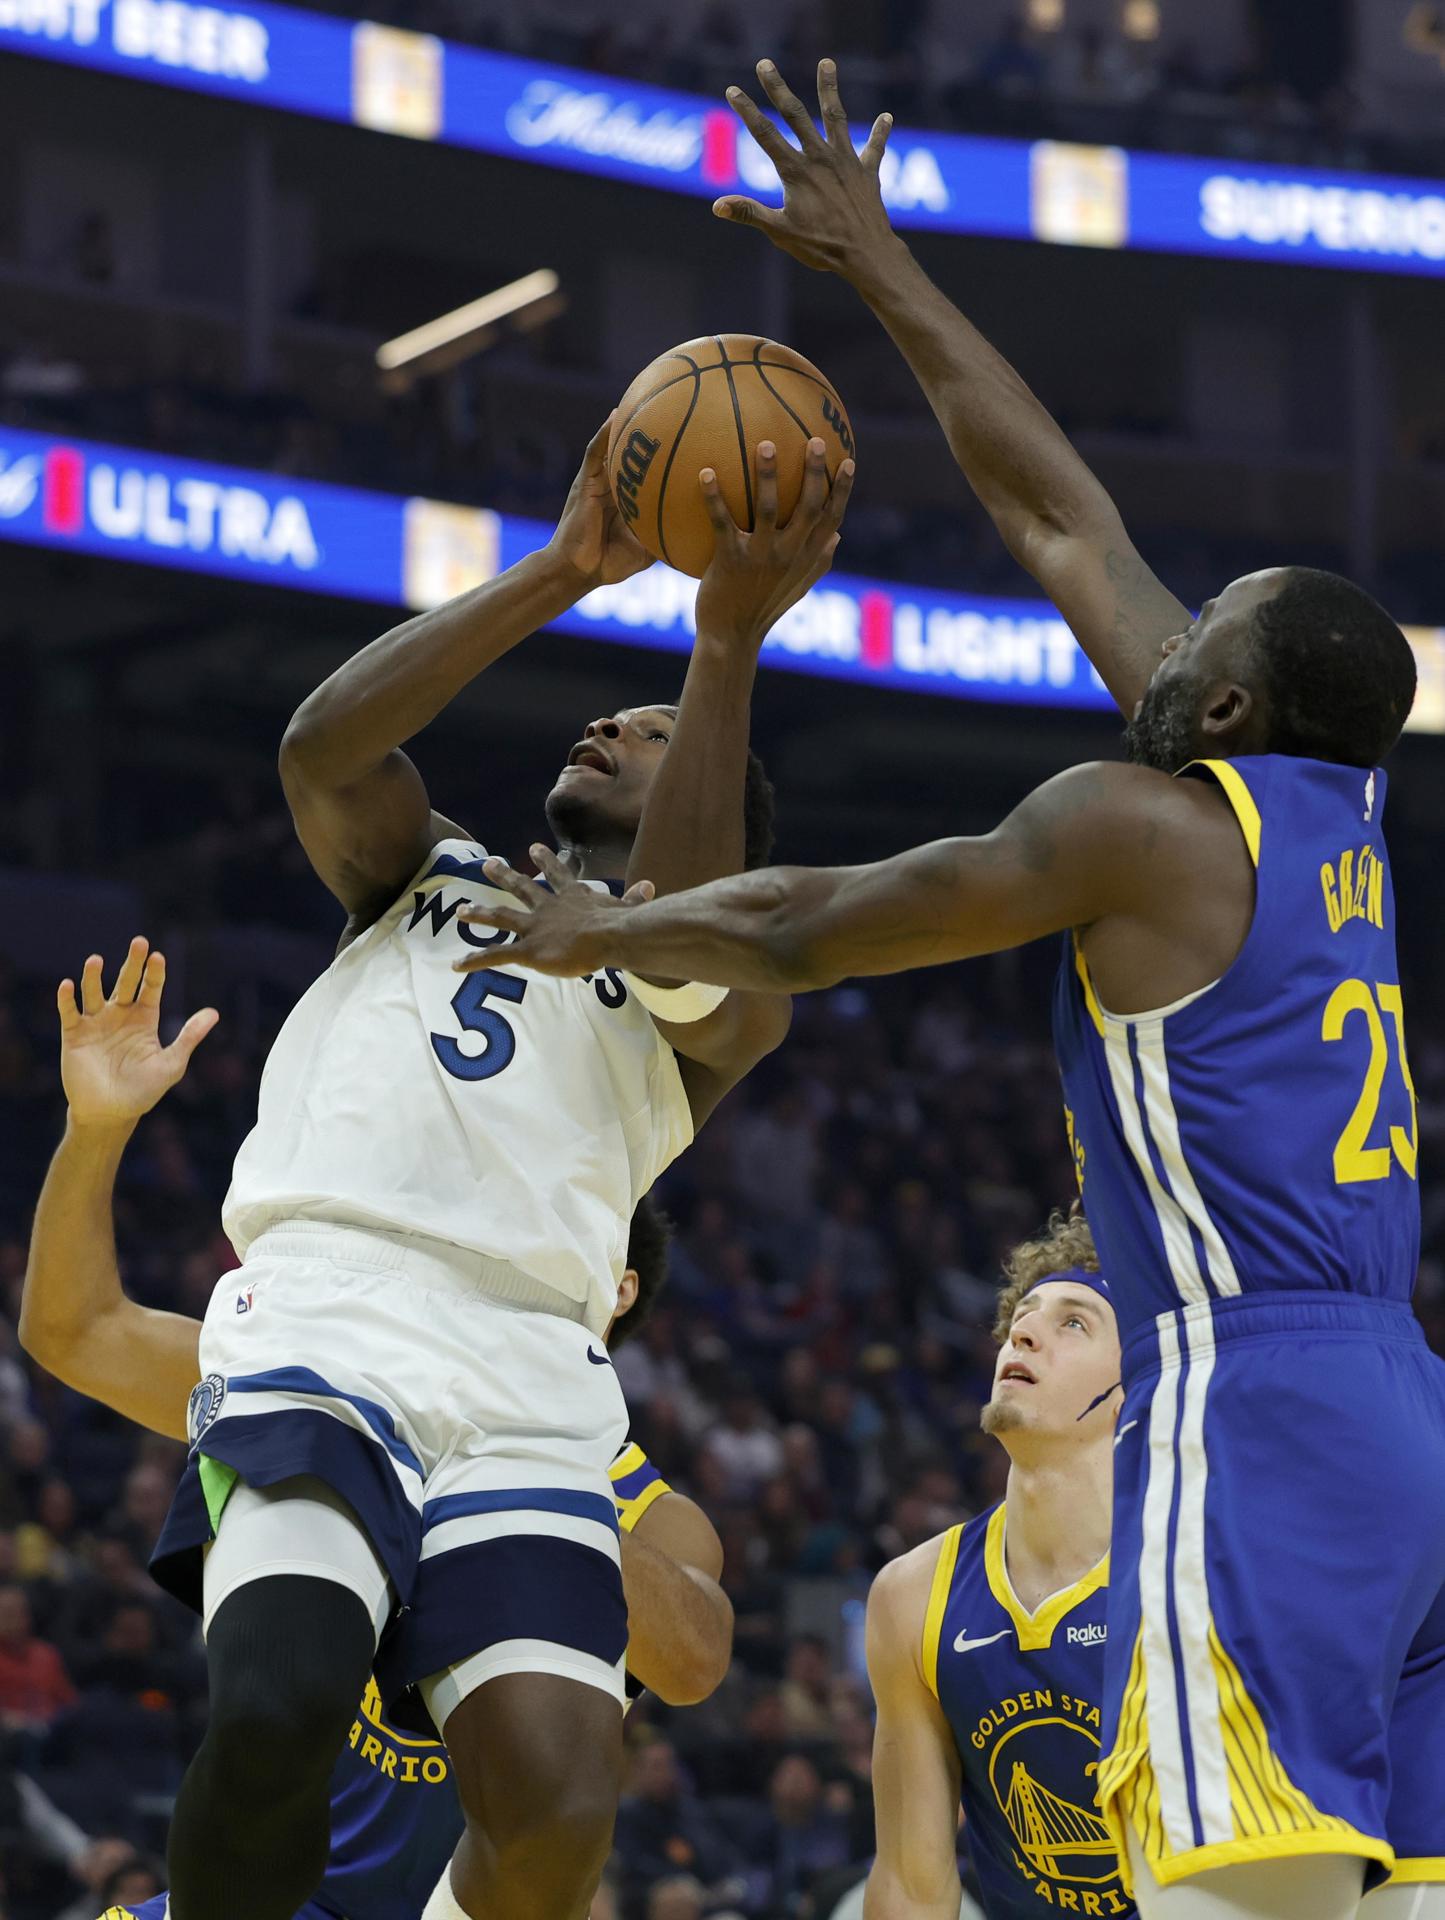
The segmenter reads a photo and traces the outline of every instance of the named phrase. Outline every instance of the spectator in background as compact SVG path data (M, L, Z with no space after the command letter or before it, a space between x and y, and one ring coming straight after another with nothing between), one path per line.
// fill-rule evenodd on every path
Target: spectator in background
M721 1420L707 1437L703 1455L721 1474L726 1500L741 1503L751 1502L764 1483L781 1471L784 1460L782 1441L767 1420L764 1408L747 1376L739 1374L731 1381Z
M0 1586L0 1725L13 1730L44 1731L78 1696L57 1648L34 1635L30 1603L24 1589L16 1582Z
M748 1863L749 1910L770 1915L792 1913L815 1875L847 1865L851 1856L848 1813L828 1804L820 1769L808 1755L795 1752L782 1757L769 1777L767 1811L749 1823L743 1850Z
M706 1890L696 1878L690 1875L676 1875L656 1881L648 1892L646 1920L703 1920Z
M781 1693L784 1721L788 1736L793 1739L824 1740L832 1733L831 1690L833 1675L827 1642L819 1635L810 1633L797 1636L789 1644Z
M628 1792L621 1798L613 1843L624 1870L624 1884L628 1899L667 1876L692 1874L706 1886L726 1880L739 1865L735 1851L704 1804L686 1783L674 1747L664 1739L654 1739L637 1750L632 1759Z

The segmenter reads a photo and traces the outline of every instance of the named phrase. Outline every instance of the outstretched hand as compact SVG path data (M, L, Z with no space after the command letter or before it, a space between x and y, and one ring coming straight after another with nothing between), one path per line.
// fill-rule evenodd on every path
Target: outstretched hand
M488 883L514 896L520 905L481 903L461 908L459 920L515 934L512 943L474 952L453 963L456 972L473 972L504 964L560 977L581 977L599 971L606 962L616 915L653 898L653 883L644 880L631 886L620 899L591 887L574 875L557 853L539 844L529 850L539 869L539 877L524 876L495 855L483 864Z
M61 1077L73 1121L86 1126L127 1126L149 1111L185 1074L193 1051L220 1019L215 1009L207 1008L192 1014L169 1047L159 1040L159 1017L165 978L165 956L149 950L145 938L133 938L108 999L103 992L103 958L91 954L82 970L79 1005L74 981L63 979L56 995L61 1031Z
M763 152L773 161L784 189L783 208L771 208L744 196L727 195L713 203L716 216L762 230L773 243L811 269L852 277L870 255L893 238L881 193L878 173L894 120L886 112L876 119L860 154L854 150L832 60L821 60L818 69L818 99L825 133L820 134L807 108L789 88L773 61L759 61L756 74L771 103L797 138L795 146L740 87L728 88L726 98Z
M715 550L697 591L696 616L697 635L760 645L773 625L828 572L839 540L839 529L851 492L855 468L852 459L844 459L830 487L823 440L814 437L807 443L802 489L797 504L785 524L779 525L775 446L766 440L757 446L753 532L745 532L734 522L713 468L702 469L699 482L715 534Z
M619 510L607 473L607 450L612 418L610 414L590 440L581 466L572 483L557 526L548 545L551 555L575 573L580 594L598 586L618 583L652 565L652 557L629 530Z

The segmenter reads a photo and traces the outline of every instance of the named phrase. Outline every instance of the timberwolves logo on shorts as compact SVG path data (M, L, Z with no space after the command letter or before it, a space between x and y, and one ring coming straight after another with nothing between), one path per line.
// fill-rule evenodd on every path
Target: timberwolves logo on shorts
M226 1380L218 1373L210 1373L192 1391L188 1404L187 1424L192 1446L196 1445L218 1416L226 1394Z
M1098 1706L1052 1689L1037 1688L1001 1700L982 1716L971 1736L974 1746L987 1755L988 1783L1014 1841L1016 1865L1044 1899L1054 1903L1052 1886L1105 1889L1067 1901L1074 1911L1104 1915L1124 1913L1128 1909L1119 1886L1114 1844L1093 1803L1100 1750Z

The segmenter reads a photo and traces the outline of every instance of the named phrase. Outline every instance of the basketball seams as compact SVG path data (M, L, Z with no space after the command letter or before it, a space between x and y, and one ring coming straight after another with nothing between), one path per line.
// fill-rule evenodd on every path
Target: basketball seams
M657 539L663 560L668 566L672 564L663 524L663 510L666 493L672 467L698 403L701 391L702 370L694 362L691 374L693 389L686 412L670 447L659 484L656 505Z
M676 375L652 388L640 398L622 421L615 426L613 435L614 446L639 412L659 395L685 380L696 377L703 370L686 355L673 354L668 356L684 358L688 361L689 371Z
M755 352L752 364L760 379L765 390L773 396L803 433L805 442L813 436L812 430L773 383L767 377L766 367L770 365L779 370L778 363L765 363L760 359L761 345Z
M738 440L747 514L747 531L752 532L755 527L755 513L750 462L742 416L742 411L732 370L734 365L742 365L746 362L733 362L729 358L721 336L714 336L720 357L720 365L726 376Z

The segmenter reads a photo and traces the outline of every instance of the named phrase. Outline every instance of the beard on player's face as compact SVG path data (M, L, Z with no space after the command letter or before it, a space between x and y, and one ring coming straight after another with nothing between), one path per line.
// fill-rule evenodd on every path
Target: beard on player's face
M1161 671L1154 677L1124 731L1125 752L1132 763L1154 768L1172 776L1200 754L1197 717L1201 690L1194 675L1177 671L1169 673Z

